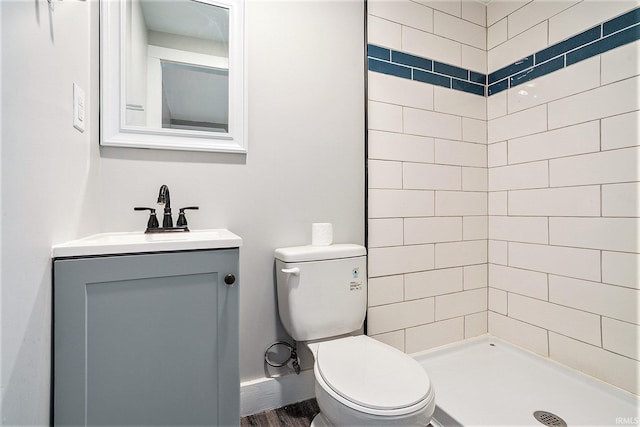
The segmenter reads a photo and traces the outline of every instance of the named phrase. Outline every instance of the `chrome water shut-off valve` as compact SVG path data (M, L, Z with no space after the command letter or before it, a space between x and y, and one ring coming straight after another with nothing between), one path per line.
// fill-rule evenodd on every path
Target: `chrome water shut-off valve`
M266 363L270 366L278 368L283 367L287 365L291 362L292 367L296 374L300 375L300 367L299 360L297 352L295 345L289 343L284 341L277 341L272 344L266 348L264 358ZM284 361L280 362L276 362L270 359L269 354L271 350L275 349L282 346L289 351L289 356Z

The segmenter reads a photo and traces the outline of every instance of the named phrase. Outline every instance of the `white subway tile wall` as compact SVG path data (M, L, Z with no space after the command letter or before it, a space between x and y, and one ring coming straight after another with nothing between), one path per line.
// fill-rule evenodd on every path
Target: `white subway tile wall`
M489 332L537 353L544 355L637 394L640 368L638 349L640 294L639 256L640 156L639 142L640 96L639 62L640 43L636 41L610 50L488 97L489 257ZM574 36L637 7L637 1L564 1L552 2L536 0L519 5L509 2L491 2L488 7L489 27L489 73L518 59L532 56L540 50Z
M462 0L416 0L417 2L430 7L436 10L444 12L457 17L460 17L462 12Z
M508 264L508 242L504 241L490 240L488 242L488 262L493 264L506 265Z
M368 17L367 28L368 38L368 42L372 44L383 46L398 50L401 50L402 46L402 25L385 19L379 18L370 14Z
M370 336L386 344L396 348L399 350L404 351L405 347L404 340L405 337L404 330L397 330L399 331L394 331L386 333L376 334L370 334Z
M436 86L434 89L434 106L435 110L458 116L486 120L486 98L460 91L452 91L448 88Z
M430 33L413 28L402 26L402 51L422 57L437 59L450 65L461 66L462 58L461 51L461 43Z
M548 104L548 111L549 117L548 128L552 129L570 125L604 118L640 109L640 76L609 84L552 102Z
M494 0L490 2L487 8L487 24L489 27L496 23L496 22L505 18L531 1L532 0Z
M548 275L541 272L509 267L503 265L489 264L489 274L491 278L491 287L509 292L548 301Z
M507 292L494 288L489 288L488 297L488 309L494 312L499 313L503 315L507 315Z
M549 19L549 44L553 44L572 36L586 29L622 14L640 5L640 1L636 0L621 0L609 1L587 0L579 3Z
M519 90L508 91L508 112L513 113L519 111L528 109L532 107L598 87L600 84L600 57L595 57L575 64L570 67L564 68L553 73L540 77L529 83L518 86Z
M487 49L491 49L499 45L504 42L508 40L508 21L506 17L493 25L487 29Z
M381 73L371 73L369 80L369 84L368 99L372 101L380 101L399 105L431 110L433 109L434 95L433 97L434 88L430 85L426 85L416 81L405 79L401 79Z
M505 166L508 162L507 141L502 141L504 142L494 143L488 146L487 152L488 164L489 167L501 166Z
M488 218L487 216L467 216L463 218L463 240L479 240L488 238L488 226L487 222Z
M638 126L640 122L640 111L635 111L610 117L601 120L601 150L608 150L618 148L630 147L640 145L640 130Z
M375 335L375 334L384 333L430 323L434 321L434 298L424 298L422 299L400 302L396 304L392 304L370 307L368 311L368 333Z
M468 266L463 267L464 280L463 282L465 291L466 290L478 288L487 287L488 273L487 268L487 264L481 264Z
M632 392L638 394L640 309L640 102L640 41L619 42L620 37L632 37L627 23L602 32L586 57L559 65L551 55L539 65L536 53L578 35L580 46L590 42L591 28L637 8L640 1L560 0L494 0L486 6L474 0L374 0L369 2L369 44L486 74L526 59L523 63L487 84L498 88L485 97L439 85L413 81L394 72L369 72L368 152L369 170L369 294L368 334L409 354L488 332ZM559 54L575 57L568 40ZM508 77L533 65L520 81ZM621 20L637 22L638 12Z
M488 98L487 99L487 119L491 120L495 118L505 116L507 113L507 93L503 91Z
M479 120L463 117L462 120L462 140L466 142L473 142L487 144L487 124L485 119Z
M446 320L439 321L406 329L406 352L413 353L438 346L460 341L464 338L464 317L458 317Z
M546 20L581 1L582 0L565 0L561 1L532 1L521 8L509 14L507 18L508 22L508 38L511 38L540 23Z
M488 328L491 333L504 339L512 343L528 349L543 356L548 356L549 352L547 330L537 326L517 320L512 317L507 317L492 310L488 312Z
M369 76L369 100L375 111L369 113L369 213L369 280L373 282L369 297L368 334L409 353L487 333L487 237L488 231L487 188L487 104L484 96L370 71ZM420 1L369 1L369 19L375 30L369 37L369 43L486 74L486 7L474 0ZM401 34L401 46L396 45L398 30Z
M425 298L449 293L460 292L463 290L463 269L459 267L453 268L425 271L416 273L405 274L405 300Z
M461 44L461 68L467 68L476 72L484 74L487 67L487 63L486 50L477 48L467 45Z
M546 20L530 29L513 37L489 50L488 53L488 72L492 72L508 65L532 53L540 50L548 46L547 41L548 26Z
M624 322L604 317L602 326L604 331L603 336L603 347L608 350L637 360L640 359L640 327L636 324Z
M465 191L479 191L486 192L488 188L488 179L487 172L486 168L462 167L462 189Z
M464 316L464 338L470 338L475 337L486 334L488 326L487 323L487 312L485 311L480 312Z
M640 385L636 374L640 369L640 362L636 359L613 352L599 346L594 346L572 337L548 331L550 357L559 362L587 373L611 384L636 394L640 394ZM628 341L634 337L627 337Z
M485 27L436 10L433 17L434 21L434 33L446 38L453 39L465 44L473 46L480 49L486 49L486 31Z
M602 56L602 84L606 84L632 77L639 74L640 64L637 60L640 47L640 42L636 41L627 45L622 46L616 49L606 52Z
M374 306L400 302L404 300L404 285L403 276L395 275L397 276L387 276L375 278L371 278L368 282L368 294L369 306Z
M627 287L631 288L640 289L640 254L602 251L602 282L604 283Z
M486 28L486 8L484 4L475 0L462 0L462 12L461 17L466 20L470 21L482 26L484 28Z
M409 245L426 243L447 242L462 240L462 217L425 217L421 218L404 218L404 244Z

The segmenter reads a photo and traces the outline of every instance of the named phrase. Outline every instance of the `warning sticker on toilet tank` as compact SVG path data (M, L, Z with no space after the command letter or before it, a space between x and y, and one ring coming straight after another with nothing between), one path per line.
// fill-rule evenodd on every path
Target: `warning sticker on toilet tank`
M351 282L350 283L350 291L361 291L362 289L362 282L360 281L353 281Z

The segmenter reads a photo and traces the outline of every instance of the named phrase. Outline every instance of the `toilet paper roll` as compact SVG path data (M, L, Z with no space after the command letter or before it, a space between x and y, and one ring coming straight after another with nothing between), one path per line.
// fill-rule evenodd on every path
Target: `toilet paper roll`
M333 240L333 228L331 223L312 223L312 246L327 246L332 244Z

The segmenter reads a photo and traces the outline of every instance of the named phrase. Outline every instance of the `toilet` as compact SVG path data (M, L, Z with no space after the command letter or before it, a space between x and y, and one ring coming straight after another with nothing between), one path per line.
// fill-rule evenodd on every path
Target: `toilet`
M363 246L351 244L335 244L326 246L305 246L282 248L275 250L277 291L279 315L285 330L299 343L308 346L314 357L315 394L321 411L313 420L312 426L428 426L435 408L435 394L427 373L414 359L397 349L364 335L357 335L362 328L366 313L367 299L366 250Z

